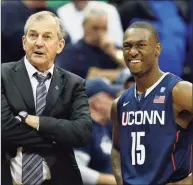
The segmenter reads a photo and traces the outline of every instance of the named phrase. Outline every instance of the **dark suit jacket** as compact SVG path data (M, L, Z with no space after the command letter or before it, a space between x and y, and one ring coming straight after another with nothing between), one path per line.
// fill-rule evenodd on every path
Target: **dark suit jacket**
M39 154L44 157L51 171L51 179L48 185L81 185L82 183L81 175L76 162L73 151L73 147L81 147L86 145L90 139L92 123L90 116L88 103L86 94L85 93L85 81L81 78L73 74L56 67L55 66L53 76L47 96L47 103L40 119L39 132L31 128L26 124L20 121L15 118L21 110L27 111L30 115L35 115L35 108L31 84L24 63L23 58L21 61L2 64L2 85L1 104L2 154L2 184L7 185L12 184L11 179L9 165L9 159L16 156L16 149L20 146L26 149Z

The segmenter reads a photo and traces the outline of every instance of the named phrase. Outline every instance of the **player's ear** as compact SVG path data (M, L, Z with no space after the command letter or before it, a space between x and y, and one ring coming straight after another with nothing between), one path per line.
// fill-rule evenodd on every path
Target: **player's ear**
M161 43L157 43L156 47L156 51L155 55L158 57L160 55L161 51L162 48Z

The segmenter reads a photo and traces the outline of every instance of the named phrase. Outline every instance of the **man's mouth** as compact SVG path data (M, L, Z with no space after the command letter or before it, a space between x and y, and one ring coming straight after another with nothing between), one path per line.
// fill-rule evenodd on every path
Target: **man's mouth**
M141 60L130 60L130 62L136 64L142 62Z
M34 51L35 54L39 55L43 55L44 53L40 51Z

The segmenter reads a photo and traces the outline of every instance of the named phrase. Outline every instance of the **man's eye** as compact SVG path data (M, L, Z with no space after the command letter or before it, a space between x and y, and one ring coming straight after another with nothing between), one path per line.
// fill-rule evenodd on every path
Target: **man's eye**
M140 47L145 47L147 45L143 44L139 44Z
M50 39L52 37L48 36L43 37L46 39Z
M34 38L38 35L34 34L30 34L31 39L32 38Z
M124 47L123 45L124 49L129 49L133 46L129 45L125 45Z

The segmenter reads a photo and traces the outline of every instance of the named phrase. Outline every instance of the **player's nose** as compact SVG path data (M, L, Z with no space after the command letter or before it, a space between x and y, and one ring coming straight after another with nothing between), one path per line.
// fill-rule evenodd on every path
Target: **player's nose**
M139 54L138 50L134 47L132 47L129 53L129 55L133 58L134 58Z

